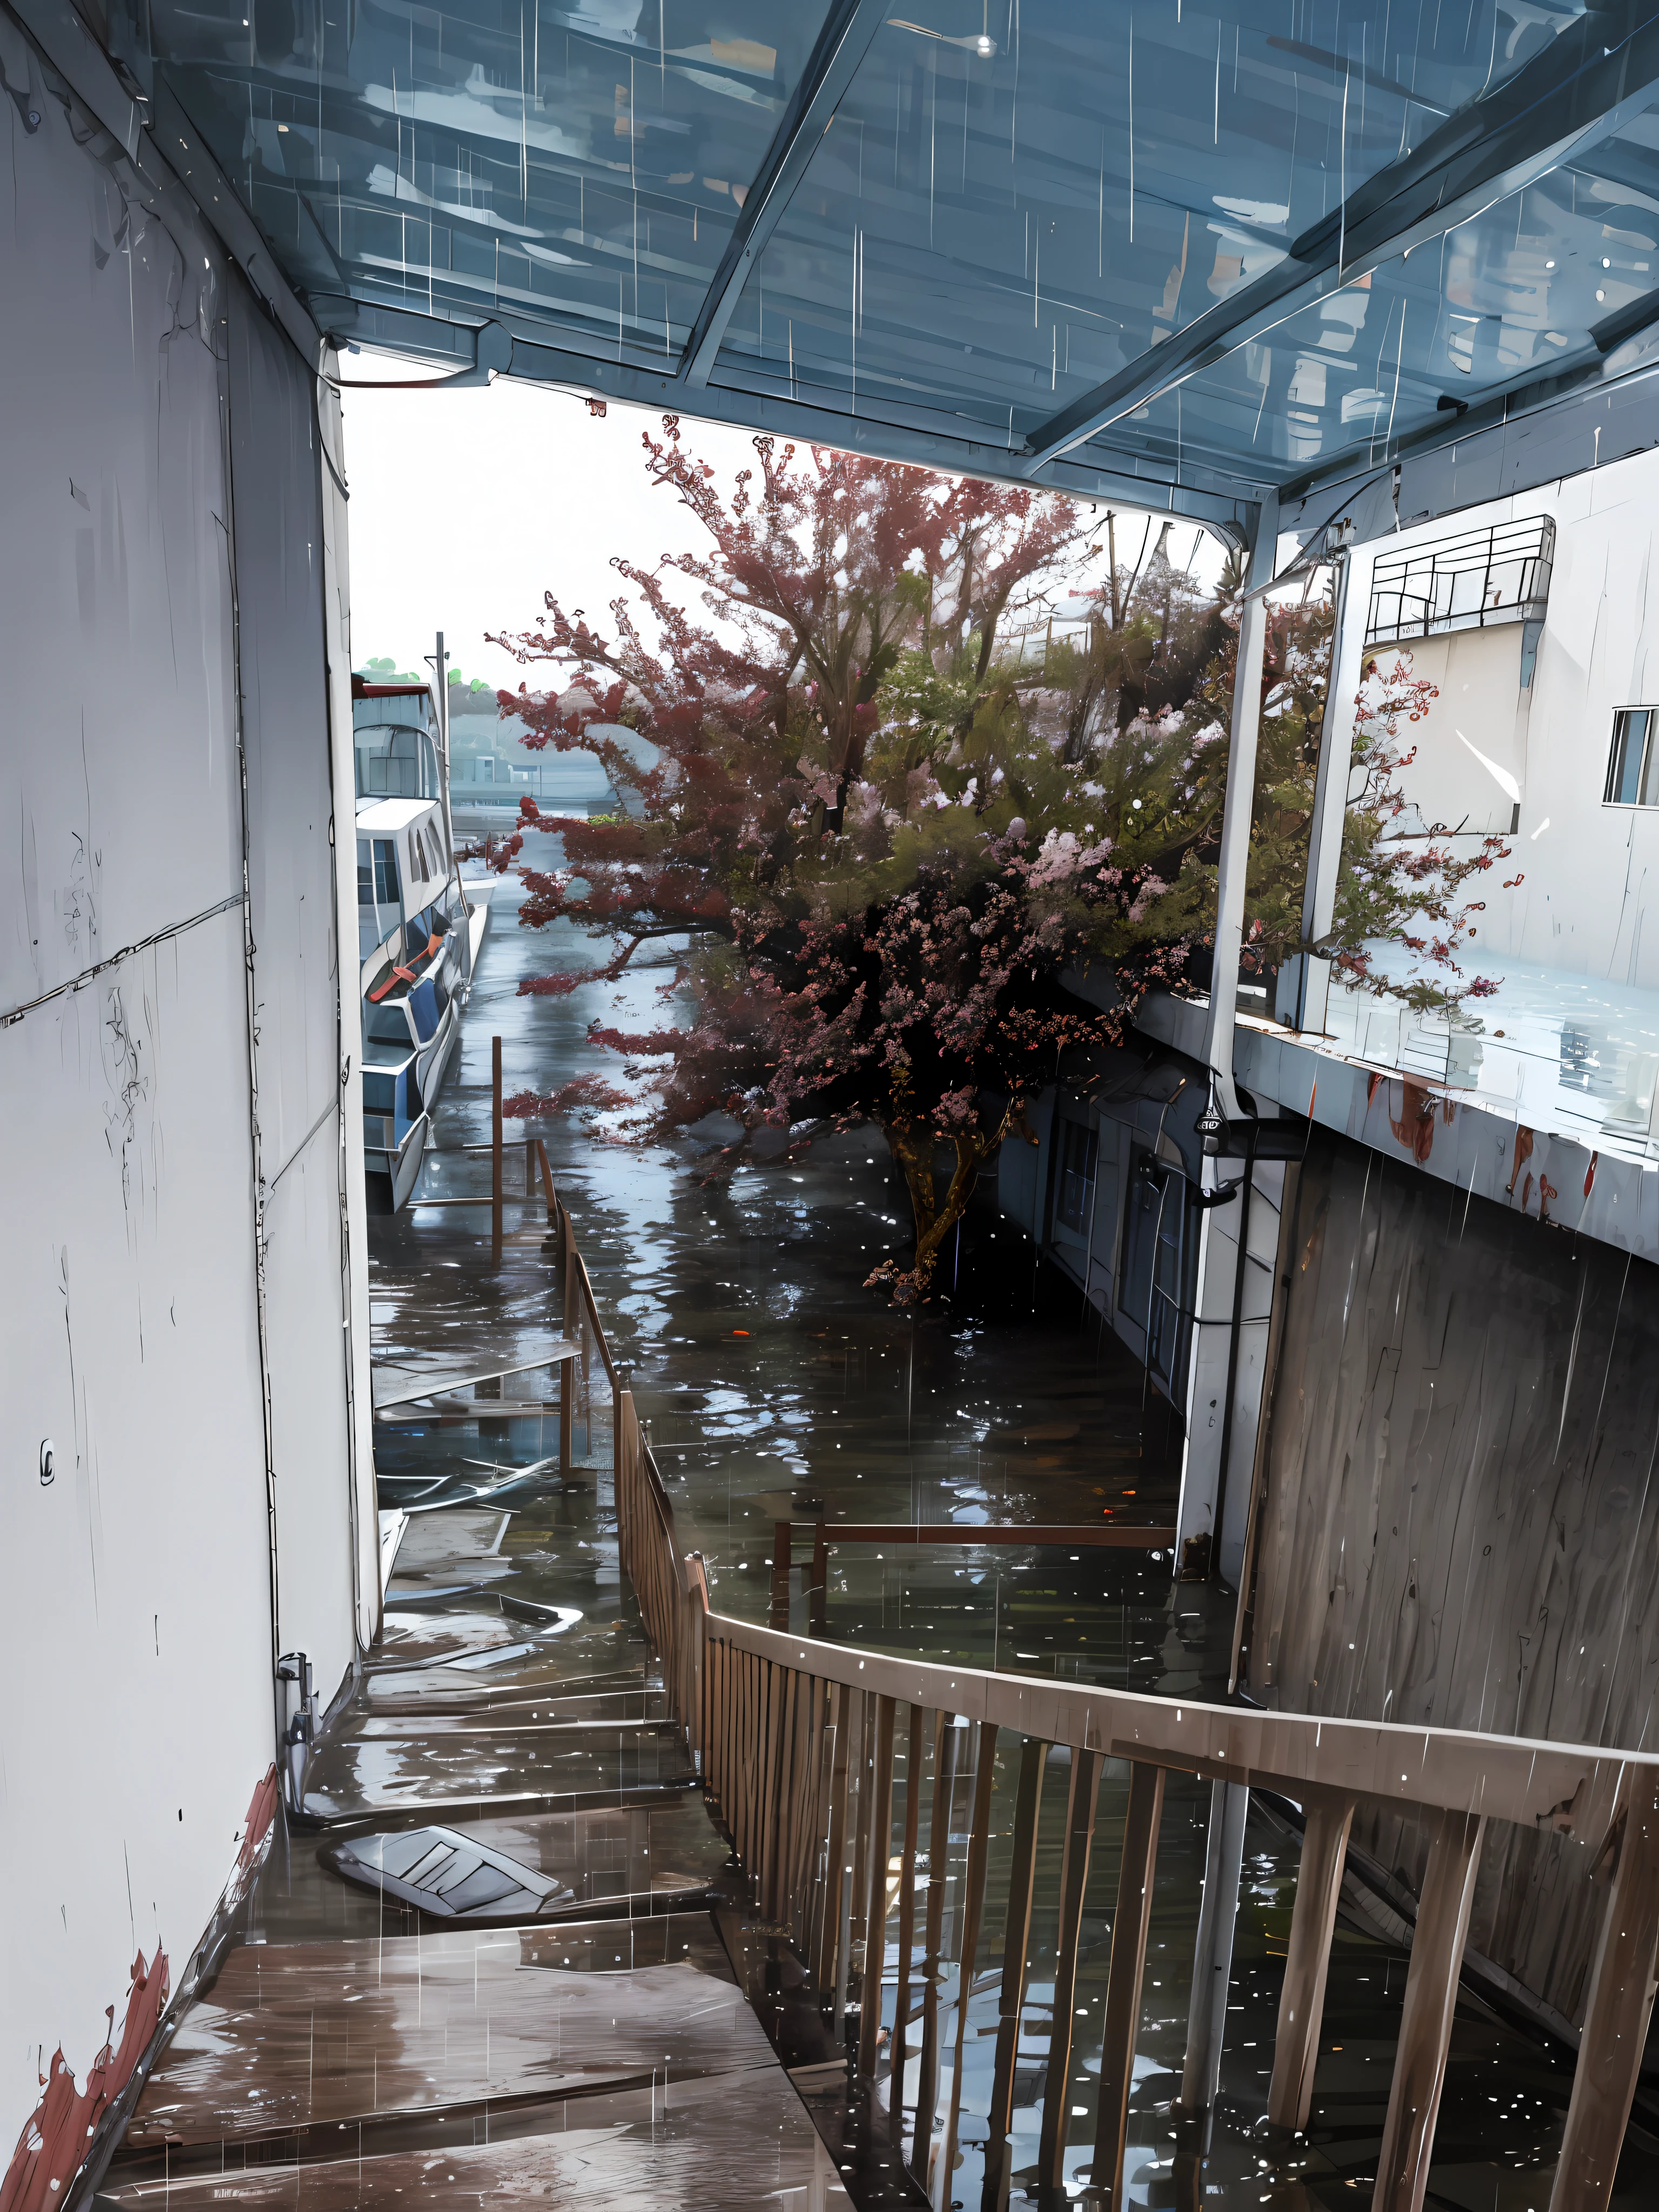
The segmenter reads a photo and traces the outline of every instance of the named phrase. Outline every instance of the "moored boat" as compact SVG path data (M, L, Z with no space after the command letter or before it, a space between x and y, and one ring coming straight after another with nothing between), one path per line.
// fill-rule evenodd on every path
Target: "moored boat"
M461 882L449 817L447 733L436 686L413 679L378 680L353 676L356 762L356 819L365 1168L372 1210L392 1212L404 1205L419 1176L429 1136L431 1112L449 1065L488 916L488 902L469 902Z

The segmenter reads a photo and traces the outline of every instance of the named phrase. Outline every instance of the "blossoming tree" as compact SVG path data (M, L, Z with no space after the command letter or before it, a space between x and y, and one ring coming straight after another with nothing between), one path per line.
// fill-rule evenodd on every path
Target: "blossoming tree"
M647 1031L591 1030L629 1063L631 1092L591 1077L509 1102L514 1113L629 1108L635 1133L659 1133L726 1106L752 1127L878 1122L907 1178L915 1224L912 1264L877 1270L901 1300L919 1297L982 1166L1066 1054L1115 1042L1146 988L1177 981L1212 921L1234 634L1225 604L1194 590L1158 550L1120 565L1109 527L1062 498L757 440L757 464L725 495L670 419L644 442L647 471L703 524L708 553L614 565L625 583L605 634L549 593L538 627L493 641L562 681L499 698L529 724L528 747L584 751L601 763L623 807L605 820L543 817L530 798L497 865L519 861L538 830L562 837L562 866L524 866L526 926L572 921L609 946L602 965L527 979L522 990L557 994L620 976L645 945L665 939L690 1019ZM1277 621L1257 795L1256 957L1272 957L1284 940L1310 805L1318 613ZM1397 869L1347 879L1349 922L1381 912ZM1064 988L1066 969L1092 966L1110 975L1117 1005L1097 1012ZM1378 823L1389 803L1388 758L1376 751Z

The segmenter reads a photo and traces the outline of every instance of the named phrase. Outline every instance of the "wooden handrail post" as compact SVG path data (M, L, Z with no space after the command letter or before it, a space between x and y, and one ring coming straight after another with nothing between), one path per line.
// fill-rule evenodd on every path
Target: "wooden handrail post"
M821 1990L831 1990L838 1985L842 1898L845 1887L846 1827L850 1722L852 1692L845 1684L836 1688L833 1740L830 1754L830 1814L828 1832L824 1912L817 1982Z
M924 1741L924 1708L912 1702L908 1707L906 1762L904 1824L898 1911L898 1946L894 2024L890 2057L891 2139L902 2149L902 2130L903 2077L907 2057L915 1926L915 1876Z
M502 1052L501 1037L497 1036L491 1039L492 1123L491 1154L492 1181L493 1262L498 1268L501 1263L503 1231L503 1119Z
M1329 1960L1347 1842L1354 1808L1352 1800L1310 1798L1282 1988L1267 2109L1269 2124L1300 2132L1306 2128L1310 2109Z
M1062 2186L1070 2107L1070 2077L1075 1988L1080 1926L1095 1822L1102 1755L1091 1750L1073 1747L1058 1917L1054 2003L1039 2148L1038 2189L1059 2190Z
M1109 1966L1091 2192L1100 2208L1121 2207L1123 2202L1123 2162L1135 2045L1139 2025L1145 1966L1165 1776L1164 1768L1138 1761L1132 1764Z
M1585 2015L1566 2122L1550 2202L1550 2212L1603 2212L1609 2200L1644 2049L1656 1991L1656 1960L1659 1958L1659 1808L1650 1778L1645 1790L1622 1810L1608 1841L1617 1857L1593 1960Z
M981 2212L1007 2212L1012 2174L1012 2126L1019 2028L1026 1987L1042 1786L1048 1747L1042 1739L1028 1738L1023 1747L1016 1801L1012 1863L1008 1887L996 2050L985 2158Z
M1180 2104L1182 2114L1189 2119L1212 2108L1218 2090L1249 1793L1245 1784L1216 1781L1212 1785L1203 1889L1201 1894Z
M912 2172L926 2189L929 2181L929 2159L937 2112L940 2063L939 2037L939 1994L945 1893L948 1871L948 1846L960 1737L952 1715L941 1710L935 1717L933 1781L928 1836L929 1866L926 1907L922 1999L923 2018L916 2110L910 2162Z
M868 1855L868 1895L864 1971L860 1995L860 2072L866 2086L874 2082L878 2053L887 1917L887 1879L890 1844L896 1703L890 1696L880 1696L876 1701Z
M963 2081L966 2040L982 1911L988 1853L991 1794L994 1785L998 1726L993 1722L981 1722L975 1730L975 1771L960 1923L957 1991L951 2088L935 2178L934 2202L942 2212L951 2205Z
M1442 1811L1432 1819L1431 1844L1413 1936L1395 2061L1374 2189L1373 2212L1422 2212L1485 1821L1483 1815Z

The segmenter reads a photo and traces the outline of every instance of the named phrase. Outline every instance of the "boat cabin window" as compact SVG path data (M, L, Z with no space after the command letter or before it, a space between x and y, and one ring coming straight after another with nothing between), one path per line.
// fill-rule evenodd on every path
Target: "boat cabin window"
M377 838L373 841L374 896L377 903L394 906L400 903L401 893L395 843L392 840Z
M372 906L374 902L374 881L372 864L368 856L367 845L360 845L357 868L358 900L360 906Z
M363 1105L365 1112L381 1115L394 1114L396 1101L396 1072L365 1069L363 1075Z
M387 1042L407 1047L411 1039L404 1000L366 1006L365 1035L370 1039Z
M431 978L425 975L409 990L408 1003L418 1038L422 1043L428 1041L436 1033L440 1013Z

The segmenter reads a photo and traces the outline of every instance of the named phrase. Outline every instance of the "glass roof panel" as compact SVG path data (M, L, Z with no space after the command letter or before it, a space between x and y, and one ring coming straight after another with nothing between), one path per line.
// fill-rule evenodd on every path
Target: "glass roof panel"
M851 412L912 414L919 408L1010 445L1284 259L1294 240L1468 102L1535 58L1581 11L1523 0L1467 0L1419 9L1389 0L1291 0L1291 4L1079 6L1061 0L910 0L916 12L888 16L748 283L726 337L717 380L759 385Z
M1279 481L1350 458L1358 466L1382 459L1393 441L1528 380L1627 367L1619 350L1620 312L1648 299L1659 313L1659 112L1644 111L1527 187L1347 284L1290 314L1146 407L1110 425L1113 453L1129 447L1152 461L1236 465L1243 459Z
M539 0L493 0L458 9L374 0L154 0L154 40L166 77L300 289L465 320L552 324L562 345L658 368L677 359L823 21L818 0L586 0L577 9Z

